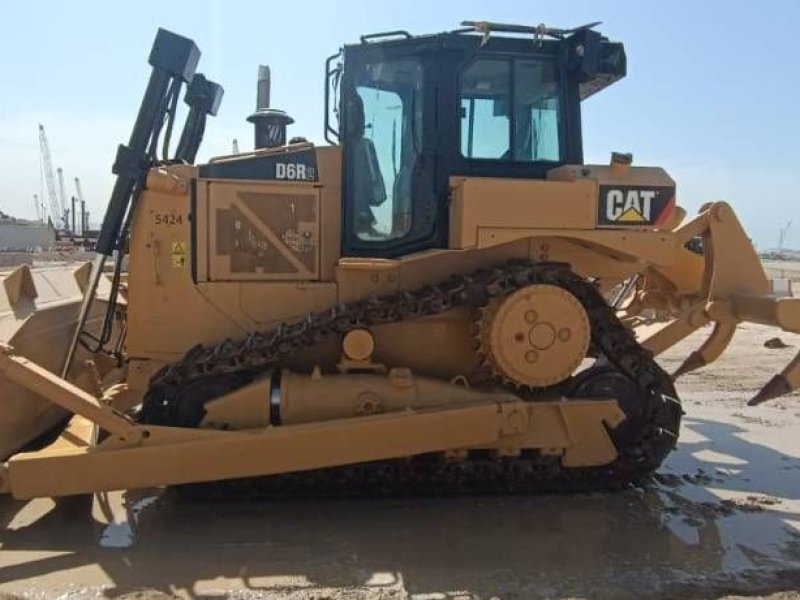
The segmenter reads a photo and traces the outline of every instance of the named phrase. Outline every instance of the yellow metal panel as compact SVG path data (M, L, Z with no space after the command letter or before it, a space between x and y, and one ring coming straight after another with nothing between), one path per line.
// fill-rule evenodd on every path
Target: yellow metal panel
M72 436L39 452L15 455L5 466L0 466L0 492L10 492L17 498L65 495L285 473L463 449L494 449L500 452L536 447L549 454L561 456L565 467L582 467L610 463L618 456L605 426L614 428L625 418L614 400L562 401L550 402L492 401L476 404L401 411L382 414L237 431L159 427L141 428L148 433L134 446L110 437L95 448L87 444L91 430L84 425L64 435Z
M149 358L168 362L176 360L189 348L198 343L216 342L227 337L239 337L282 321L300 318L310 312L325 309L336 302L336 284L311 281L262 281L268 276L262 276L257 281L226 281L208 282L208 213L207 182L200 180L196 187L195 228L199 246L192 248L189 194L164 193L148 189L142 194L134 220L130 248L130 261L127 351L132 358ZM320 189L307 184L254 184L250 182L228 182L235 189L301 190L317 200ZM181 265L172 257L187 256L189 264ZM197 284L192 279L193 267L197 272Z
M258 329L301 318L312 312L321 311L336 303L336 286L332 283L310 282L242 282L235 285L235 293L221 294L220 283L204 284L198 288L210 302L218 309L229 315L239 315L246 320L248 330Z
M197 181L195 189L195 203L192 208L195 227L195 244L193 260L194 260L193 268L197 282L204 282L209 280L209 242L208 238L209 228L209 216L208 201L209 181Z
M461 447L490 445L498 439L498 406L492 403L483 406L392 414L344 419L323 423L266 428L250 432L223 432L156 427L147 428L150 434L139 446L109 449L64 448L14 456L7 466L7 486L0 480L0 489L7 487L16 498L66 495L273 474L373 461Z
M397 291L400 285L399 274L399 260L381 259L343 258L338 262L336 270L336 277L339 287L339 301L344 302L356 300L373 295L381 295L390 294Z
M342 202L341 196L342 190L342 148L336 146L316 147L319 179L319 185L321 189L320 214L320 278L324 281L330 281L334 279L334 273L335 265L341 254Z
M650 263L656 265L671 265L675 263L678 249L674 235L670 232L626 231L564 229L557 231L538 228L478 228L478 248L486 248L509 243L513 241L530 238L551 237L556 236L561 239L591 245L598 254L606 256L608 260L635 260L640 263ZM618 256L610 256L615 252Z
M435 284L443 281L453 274L470 272L480 268L489 268L502 264L512 258L529 258L529 243L527 239L522 239L513 242L485 249L450 250L446 249L425 251L394 259L344 258L339 261L336 273L339 286L340 301L356 300L370 295L390 293L397 290L414 290L428 284Z
M316 280L319 274L319 188L309 183L295 183L212 181L208 188L208 235L209 279L216 281L254 280L258 281L283 280Z
M593 229L596 223L597 203L597 184L590 180L564 181L482 178L451 178L452 200L450 210L450 249L477 247L479 228Z

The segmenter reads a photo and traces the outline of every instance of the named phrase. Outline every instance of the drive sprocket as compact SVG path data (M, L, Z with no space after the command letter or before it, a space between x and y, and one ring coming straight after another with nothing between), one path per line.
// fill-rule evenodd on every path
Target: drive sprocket
M580 365L590 346L591 326L588 314L578 299L565 288L551 284L532 284L505 296L493 298L480 312L477 338L481 357L492 376L506 384L532 389L552 386L568 379Z

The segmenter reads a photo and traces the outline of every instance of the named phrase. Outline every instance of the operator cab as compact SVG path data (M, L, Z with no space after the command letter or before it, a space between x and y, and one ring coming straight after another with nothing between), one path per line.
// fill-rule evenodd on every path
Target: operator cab
M583 163L581 129L580 101L625 76L626 60L623 45L609 41L587 25L570 31L479 22L453 32L415 37L403 31L363 36L360 44L345 46L339 54L328 59L326 95L326 139L344 147L344 212L343 251L348 256L393 257L431 248L446 247L449 186L451 176L543 179L554 166ZM524 34L519 38L497 33Z

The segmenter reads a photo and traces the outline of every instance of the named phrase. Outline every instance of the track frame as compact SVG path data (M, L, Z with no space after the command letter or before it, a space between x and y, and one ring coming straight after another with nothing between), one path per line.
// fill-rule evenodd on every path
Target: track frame
M471 449L492 449L505 456L529 447L559 458L566 467L596 466L613 461L618 455L609 433L626 418L614 399L570 400L559 399L534 403L491 400L459 406L397 412L312 423L231 431L139 425L101 401L5 347L0 355L0 368L8 377L75 413L70 425L52 445L35 452L16 454L0 467L0 491L21 499L82 494L115 490L261 476L407 457L432 452L451 452L453 457ZM96 444L98 429L110 434Z

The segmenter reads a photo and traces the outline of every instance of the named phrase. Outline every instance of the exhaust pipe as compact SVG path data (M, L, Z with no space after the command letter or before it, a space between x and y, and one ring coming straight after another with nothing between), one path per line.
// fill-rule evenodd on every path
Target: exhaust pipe
M269 66L265 65L259 65L257 87L257 109L265 109L270 107L271 77L271 72Z
M270 108L271 82L271 76L269 67L261 64L258 71L256 111L246 119L254 124L255 132L255 149L280 147L286 145L287 133L286 135L287 126L295 122L285 111Z

